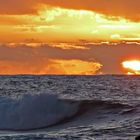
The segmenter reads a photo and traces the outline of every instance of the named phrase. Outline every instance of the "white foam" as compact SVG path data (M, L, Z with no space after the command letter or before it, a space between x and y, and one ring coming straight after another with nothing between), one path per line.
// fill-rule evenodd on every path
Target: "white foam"
M6 97L0 97L0 129L22 130L30 129L34 129L44 127L48 127L46 126L52 125L67 117L69 117L75 114L78 109L78 103L72 103L63 101L59 99L58 98L57 96L53 95L43 94L39 94L41 95L26 95L22 97L24 98L18 99L14 99Z

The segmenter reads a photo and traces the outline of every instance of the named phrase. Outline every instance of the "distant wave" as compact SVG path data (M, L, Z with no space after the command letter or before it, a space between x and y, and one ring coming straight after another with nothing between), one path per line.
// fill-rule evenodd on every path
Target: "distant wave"
M55 95L42 94L38 95L32 95L28 94L30 95L25 95L20 99L14 99L6 97L0 97L0 129L3 130L12 130L14 131L39 129L44 128L51 126L69 121L69 120L79 116L91 110L95 113L93 114L96 115L96 111L101 112L111 113L118 112L123 108L121 107L128 108L126 105L121 104L117 103L113 103L106 101L101 101L91 100L93 101L86 100L82 101L70 100L60 99Z

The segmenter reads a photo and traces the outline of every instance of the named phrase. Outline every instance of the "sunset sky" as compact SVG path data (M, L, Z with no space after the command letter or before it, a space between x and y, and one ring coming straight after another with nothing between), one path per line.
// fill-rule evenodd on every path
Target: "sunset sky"
M122 67L122 61L140 60L140 0L68 0L0 0L0 74L87 74L126 74L129 70ZM135 74L140 72L139 68Z

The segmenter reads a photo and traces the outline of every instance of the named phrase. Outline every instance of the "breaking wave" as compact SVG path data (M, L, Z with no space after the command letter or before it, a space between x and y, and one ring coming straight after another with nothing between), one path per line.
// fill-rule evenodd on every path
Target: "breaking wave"
M42 94L36 95L32 95L28 94L30 95L24 95L22 98L18 99L13 99L9 97L0 97L0 129L3 130L12 130L17 131L24 130L31 130L44 128L69 121L70 120L92 110L91 116L92 115L96 116L96 112L105 113L113 113L120 112L120 114L123 107L126 109L128 108L127 106L122 104L109 102L110 101L101 101L91 100L93 101L85 100L79 101L73 100L59 99L58 96L54 95ZM128 110L129 112L132 110ZM127 109L126 111L127 114Z

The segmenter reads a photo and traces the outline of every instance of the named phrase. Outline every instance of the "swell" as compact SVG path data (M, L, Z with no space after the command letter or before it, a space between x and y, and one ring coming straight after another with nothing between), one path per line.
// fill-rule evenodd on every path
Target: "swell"
M71 122L75 119L80 119L81 116L86 114L90 112L94 112L94 114L93 113L89 114L94 117L93 115L98 115L97 114L97 112L99 112L101 116L102 115L105 113L110 113L110 115L114 113L117 113L121 115L134 112L136 110L133 107L126 104L123 104L115 102L108 101L96 100L84 100L80 101L76 100L70 100L66 99L68 100L63 100L61 101L65 101L72 104L73 103L77 103L79 104L77 112L72 116L70 117L65 118L54 124L49 126L49 127L53 127L59 125L61 125ZM49 128L47 127L46 127L44 128Z
M13 105L11 109L15 109L17 111L13 112L16 114L11 113L11 114L7 114L8 111L12 111L13 110L8 109L6 113L3 111L3 113L5 113L4 117L8 117L6 115L10 115L12 114L12 117L16 117L17 114L18 116L23 118L23 122L16 122L16 120L14 120L16 124L16 125L12 123L13 119L9 120L9 118L7 119L1 117L0 119L1 123L3 120L3 129L0 125L0 130L11 131L30 131L35 130L44 129L55 126L65 124L69 122L71 122L75 119L80 119L80 117L88 113L94 119L98 116L102 116L105 114L109 115L114 114L119 114L123 115L123 112L125 115L125 110L129 110L128 112L126 111L126 113L130 113L134 111L132 107L128 105L113 102L109 101L93 100L72 100L60 99L56 96L48 95L42 94L44 95L39 95L34 98L33 96L29 96L25 97L21 100L15 103L15 101L11 100L8 102L7 101L7 99L4 99L5 103L6 101L9 106ZM43 113L36 119L34 119L35 116L39 114L36 113ZM22 127L24 126L21 125L25 123L30 123L32 124ZM43 106L44 110L42 110L42 112L38 111L37 109L41 109ZM38 122L40 122L39 125L35 125L33 126L31 125ZM31 106L29 111L28 107L30 104ZM31 116L28 115L32 115L31 118L27 118ZM37 107L40 106L39 108ZM59 115L60 117L57 116ZM86 116L85 119L86 121ZM2 105L1 103L2 101L0 103Z

